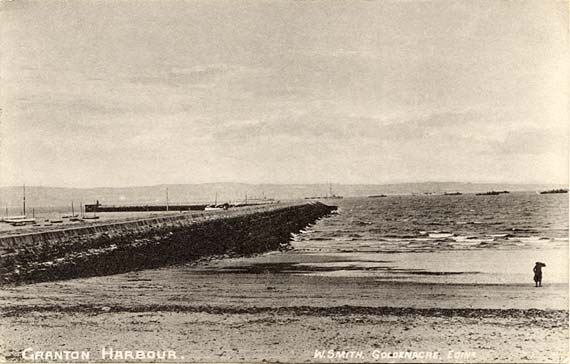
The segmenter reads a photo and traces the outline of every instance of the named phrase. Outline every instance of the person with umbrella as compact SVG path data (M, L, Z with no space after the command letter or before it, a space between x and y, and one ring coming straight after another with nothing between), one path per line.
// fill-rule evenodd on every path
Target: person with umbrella
M547 265L541 262L536 262L534 267L533 269L534 275L535 287L541 287L542 279L542 268L546 266Z

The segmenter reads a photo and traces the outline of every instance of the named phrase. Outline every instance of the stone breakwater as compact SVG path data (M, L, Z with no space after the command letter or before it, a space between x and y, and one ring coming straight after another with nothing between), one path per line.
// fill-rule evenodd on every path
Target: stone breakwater
M84 277L108 275L194 261L202 257L223 255L234 256L244 256L274 250L287 249L292 233L296 233L337 208L319 203L292 205L280 205L206 214L200 216L183 214L125 222L10 236L0 237L0 284L13 284L60 280Z

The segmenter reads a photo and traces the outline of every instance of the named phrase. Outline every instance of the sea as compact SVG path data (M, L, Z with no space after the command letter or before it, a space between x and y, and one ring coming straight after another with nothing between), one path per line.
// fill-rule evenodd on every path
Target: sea
M323 219L294 236L292 244L294 253L334 257L329 261L317 261L302 263L312 267L303 274L334 276L368 276L389 281L403 281L496 284L527 284L532 281L532 269L536 261L545 262L544 275L545 282L564 284L568 282L569 215L567 194L538 194L534 192L512 192L507 194L478 196L474 194L452 195L398 195L374 198L350 198L322 200L326 203L338 205L338 213Z
M534 285L532 268L537 261L547 265L543 270L544 283L568 286L569 214L568 194L539 194L535 192L512 192L507 194L478 196L474 194L452 195L389 195L385 197L351 197L339 199L322 199L322 203L339 206L337 212L316 222L292 237L289 252L272 258L270 262L279 262L279 272L288 267L286 273L296 275L341 277L369 277L377 281L429 283ZM65 220L59 224L51 224L49 219L61 219L62 214L70 212L65 209L38 209L34 212L39 222L35 227L13 227L7 224L0 224L0 235L50 229L56 226L80 225L146 217L149 213L99 213L100 220L90 220L80 224ZM253 265L265 264L268 260L255 258L251 261ZM166 213L152 213L158 216Z

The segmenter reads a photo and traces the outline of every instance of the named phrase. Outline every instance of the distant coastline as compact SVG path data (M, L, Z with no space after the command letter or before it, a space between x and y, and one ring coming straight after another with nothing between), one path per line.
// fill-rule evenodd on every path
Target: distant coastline
M175 203L210 204L214 202L216 194L218 202L243 201L246 195L248 200L263 199L289 200L302 199L312 196L326 196L331 187L336 195L347 197L366 197L371 196L417 194L427 195L431 194L460 193L465 194L507 190L513 192L527 191L536 192L563 189L567 189L568 186L557 184L519 184L497 183L424 182L418 183L371 184L266 184L225 183L175 184L133 187L117 187L75 188L34 186L32 182L26 185L28 206L40 207L45 206L69 206L73 200L76 203L94 203L98 200L104 204L126 205L131 204L161 204L165 202L165 192L168 187L170 202ZM0 187L0 211L4 211L7 207L12 211L19 209L22 201L22 186Z

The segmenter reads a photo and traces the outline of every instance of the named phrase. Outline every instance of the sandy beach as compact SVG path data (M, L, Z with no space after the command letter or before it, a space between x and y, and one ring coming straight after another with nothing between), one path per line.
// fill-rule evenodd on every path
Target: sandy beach
M568 355L568 246L566 222L552 218L541 224L540 215L562 210L556 204L549 210L532 209L534 215L514 219L506 212L505 201L497 201L495 210L474 196L428 201L425 197L389 198L382 202L348 198L340 204L340 213L327 216L291 235L291 241L280 250L242 257L234 255L203 256L187 262L179 260L162 267L133 266L125 273L30 284L5 284L0 292L0 352L7 361L65 361L66 354L74 361L271 362L563 362ZM543 287L534 288L532 269L536 260L545 262ZM506 201L523 206L532 195L521 195ZM429 207L416 213L416 205L429 202ZM180 249L192 250L185 239ZM479 206L478 212L464 208ZM435 215L448 208L447 215ZM153 259L148 250L145 259Z
M42 353L58 350L89 351L91 361L110 361L100 350L110 348L121 352L141 350L174 351L178 361L368 362L560 362L566 353L568 336L567 284L555 283L536 289L529 284L434 283L407 281L394 282L359 275L330 277L322 274L322 264L345 264L347 258L322 254L302 254L293 252L271 253L251 258L210 260L195 264L109 276L6 288L1 291L2 311L0 326L3 352L7 360L23 361L22 352L27 349ZM295 272L291 267L300 265L302 271Z

